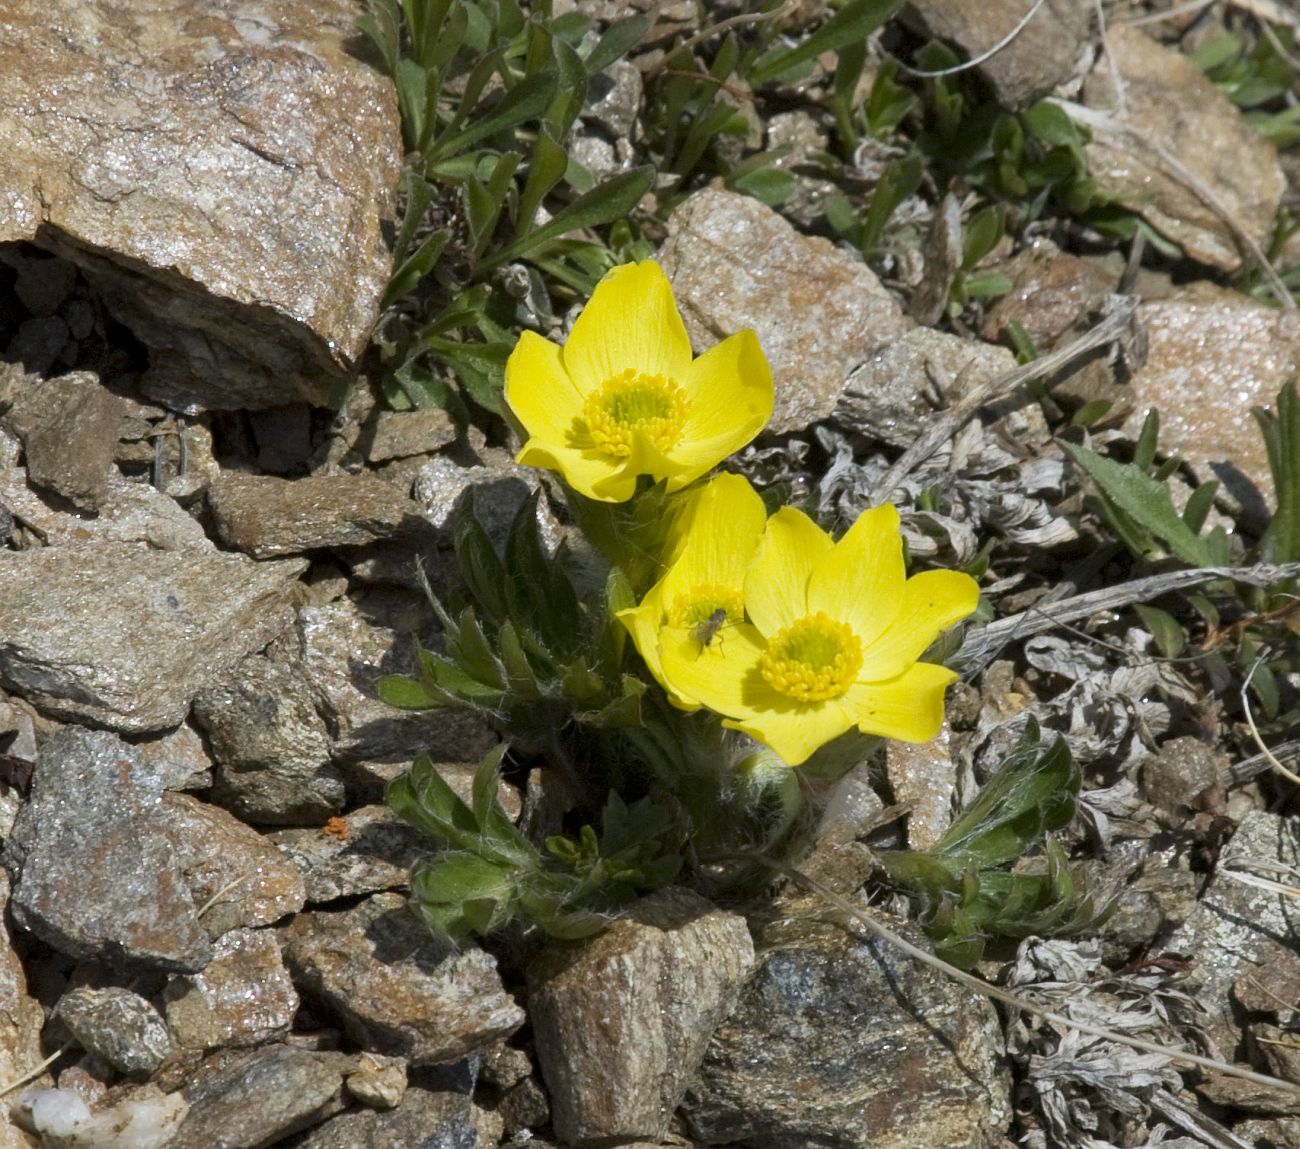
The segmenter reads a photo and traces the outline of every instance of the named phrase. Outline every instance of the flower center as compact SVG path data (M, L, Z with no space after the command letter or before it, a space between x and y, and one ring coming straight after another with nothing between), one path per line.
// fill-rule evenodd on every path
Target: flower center
M634 433L641 430L660 452L667 452L680 441L688 405L685 393L675 382L660 375L647 375L628 369L606 381L586 398L584 408L585 421L597 448L610 455L625 457L632 453Z
M743 620L744 612L742 596L736 589L719 584L693 584L689 590L676 596L667 614L667 626L688 629L706 645L722 625L738 623Z
M862 664L861 643L848 625L831 619L821 611L814 615L799 619L770 639L759 661L759 672L776 691L800 702L815 702L839 697L849 688Z

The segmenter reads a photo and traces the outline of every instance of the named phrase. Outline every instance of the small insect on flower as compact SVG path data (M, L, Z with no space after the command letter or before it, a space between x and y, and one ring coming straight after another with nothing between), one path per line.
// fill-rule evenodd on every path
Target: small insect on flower
M709 646L727 621L727 612L725 608L719 607L713 611L710 615L691 629L691 635L701 646L701 651Z

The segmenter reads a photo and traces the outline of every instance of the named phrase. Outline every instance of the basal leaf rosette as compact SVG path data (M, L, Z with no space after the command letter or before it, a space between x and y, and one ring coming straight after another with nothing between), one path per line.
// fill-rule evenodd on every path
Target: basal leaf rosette
M685 487L756 436L771 416L774 394L770 369L753 331L739 331L695 359L667 279L659 265L650 260L615 267L600 282L562 347L531 332L524 332L505 366L505 399L528 435L517 461L558 472L579 493L602 502L621 502L633 497L639 475L666 481L669 493Z
M667 626L660 630L659 672L671 696L705 706L724 716L724 725L745 732L772 748L792 767L803 763L820 747L850 729L910 742L925 742L937 734L942 723L944 692L955 673L917 660L940 633L976 609L979 588L972 578L956 571L928 571L906 578L897 510L886 506L864 512L839 542L794 508L783 508L769 519L743 580L744 620L728 627L724 640L701 645L688 630Z
M723 473L689 492L690 504L667 544L673 557L668 570L635 607L618 613L652 674L664 686L674 704L684 710L699 709L701 701L664 676L660 656L661 642L694 644L697 656L715 644L725 644L732 629L744 621L744 590L746 573L764 530L766 514L761 498L744 477Z

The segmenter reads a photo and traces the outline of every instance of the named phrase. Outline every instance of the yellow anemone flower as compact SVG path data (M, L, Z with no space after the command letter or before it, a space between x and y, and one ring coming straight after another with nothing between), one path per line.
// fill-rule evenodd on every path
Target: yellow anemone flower
M744 608L749 620L728 628L726 639L703 647L681 628L664 627L660 634L660 671L673 694L699 702L725 717L724 725L745 732L772 748L792 767L805 761L815 750L851 728L910 742L923 742L936 735L942 723L944 690L956 675L944 667L916 661L939 633L975 610L979 593L975 580L960 572L930 571L906 578L896 509L886 506L864 512L838 543L800 511L783 507L769 521L744 579Z
M700 701L665 678L660 661L661 634L666 630L688 644L694 643L697 655L707 648L726 643L731 628L744 621L744 578L763 532L766 514L761 498L745 478L723 472L690 494L692 501L670 541L671 566L636 606L618 613L651 672L665 688L674 704L683 710L699 709Z
M770 418L775 394L770 370L754 332L739 331L695 359L667 279L658 264L650 260L613 268L596 288L562 348L529 331L523 333L505 368L505 399L529 435L517 461L559 472L574 489L595 500L620 503L632 497L640 474L666 481L669 493L685 487L756 436Z

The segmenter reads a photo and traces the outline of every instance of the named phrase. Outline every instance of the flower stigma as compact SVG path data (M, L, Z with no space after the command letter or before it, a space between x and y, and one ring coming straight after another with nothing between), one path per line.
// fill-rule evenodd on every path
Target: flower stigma
M635 432L641 431L660 452L667 452L680 443L688 409L687 395L679 385L661 375L647 375L630 368L607 380L587 397L584 404L584 416L587 428L597 448L609 455L625 458L633 453Z
M759 661L758 668L763 677L774 690L798 702L817 702L841 697L852 684L863 662L861 642L848 625L831 619L823 611L797 620L770 639Z

